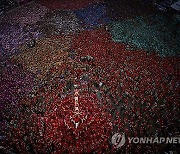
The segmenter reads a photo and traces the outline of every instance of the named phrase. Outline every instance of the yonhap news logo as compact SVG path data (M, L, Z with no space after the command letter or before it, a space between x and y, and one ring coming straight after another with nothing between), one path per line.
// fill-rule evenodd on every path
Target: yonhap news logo
M131 144L180 144L180 137L127 137L126 138L125 133L116 133L112 136L111 140L112 144L116 147L114 148L120 148L127 142Z
M126 142L125 138L125 134L124 133L120 134L121 133L115 133L112 137L111 142L113 142L111 143L117 147L115 148L119 148L122 147L125 143Z

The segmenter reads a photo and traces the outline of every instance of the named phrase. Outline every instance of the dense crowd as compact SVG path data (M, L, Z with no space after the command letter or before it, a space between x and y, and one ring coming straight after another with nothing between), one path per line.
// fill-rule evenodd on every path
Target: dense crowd
M116 153L154 153L179 150L177 145L155 144L126 144L119 149L112 145L111 138L116 133L124 133L130 137L142 136L157 137L161 136L168 137L179 136L179 74L179 59L177 51L171 48L175 54L170 54L166 47L159 55L158 50L150 50L141 48L132 42L136 39L132 37L122 41L116 41L114 38L122 37L122 35L115 36L122 28L115 25L114 22L118 20L125 20L125 26L130 25L129 18L135 23L137 19L125 13L122 18L117 15L108 14L107 9L112 9L112 5L95 1L88 1L69 3L59 3L54 1L54 3L43 3L46 7L36 3L29 5L26 10L7 15L11 22L5 21L5 16L1 17L0 34L1 38L0 53L0 100L1 118L0 137L1 143L0 150L5 153ZM144 20L150 24L143 26L151 32L154 27L148 26L152 24L151 16L145 17L151 12L146 12L143 16ZM64 11L59 9L73 9ZM160 56L163 51L164 57ZM123 22L118 21L120 25ZM136 28L138 25L132 25ZM140 15L138 11L136 15ZM124 38L126 34L124 31ZM159 35L166 33L159 33Z

